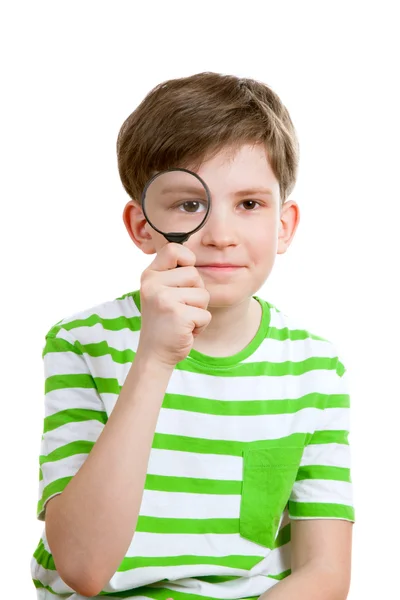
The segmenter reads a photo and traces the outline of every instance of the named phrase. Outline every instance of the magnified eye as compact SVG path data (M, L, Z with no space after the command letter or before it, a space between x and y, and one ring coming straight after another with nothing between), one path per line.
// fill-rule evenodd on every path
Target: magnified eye
M178 206L178 209L182 212L192 213L201 212L201 211L197 210L202 207L204 208L203 204L199 201L195 200L190 200L184 202Z

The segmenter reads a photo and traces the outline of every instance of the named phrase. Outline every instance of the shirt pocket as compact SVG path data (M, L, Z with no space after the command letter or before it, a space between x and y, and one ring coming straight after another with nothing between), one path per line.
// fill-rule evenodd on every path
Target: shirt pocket
M281 516L289 499L297 474L304 448L303 446L281 446L262 449L243 450L243 480L239 522L239 532L242 537L256 543L269 548L274 547Z

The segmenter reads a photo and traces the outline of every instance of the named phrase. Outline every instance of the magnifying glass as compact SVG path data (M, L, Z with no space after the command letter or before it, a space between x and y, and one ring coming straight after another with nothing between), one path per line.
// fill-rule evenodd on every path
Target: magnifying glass
M211 207L211 196L208 186L196 173L182 168L172 168L156 174L148 181L142 193L141 204L144 216L153 229L160 233L170 242L183 243L188 240L190 236L204 226L208 218Z

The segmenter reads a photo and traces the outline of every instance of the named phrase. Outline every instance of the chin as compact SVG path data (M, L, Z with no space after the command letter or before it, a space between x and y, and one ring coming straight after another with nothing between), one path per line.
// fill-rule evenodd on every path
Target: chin
M211 308L220 308L233 306L241 303L246 300L252 296L252 292L246 293L244 289L238 290L231 290L227 289L223 290L214 290L207 288L210 293L210 301L208 307Z

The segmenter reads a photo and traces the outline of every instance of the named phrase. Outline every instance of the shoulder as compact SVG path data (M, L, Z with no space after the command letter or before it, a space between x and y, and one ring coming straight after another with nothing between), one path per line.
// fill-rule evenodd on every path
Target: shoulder
M339 350L336 341L332 341L319 332L315 331L305 320L297 316L289 315L271 302L263 300L268 305L270 316L268 334L268 338L277 341L277 346L282 349L284 354L289 355L293 361L300 361L309 360L311 365L311 361L315 364L316 359L322 359L333 368L342 371L343 367L339 354Z
M126 327L133 329L140 329L140 299L139 290L126 293L112 300L105 301L82 310L73 313L65 317L50 327L45 336L46 339L53 338L71 338L78 339L80 333L86 329L95 327L103 329L117 330Z

